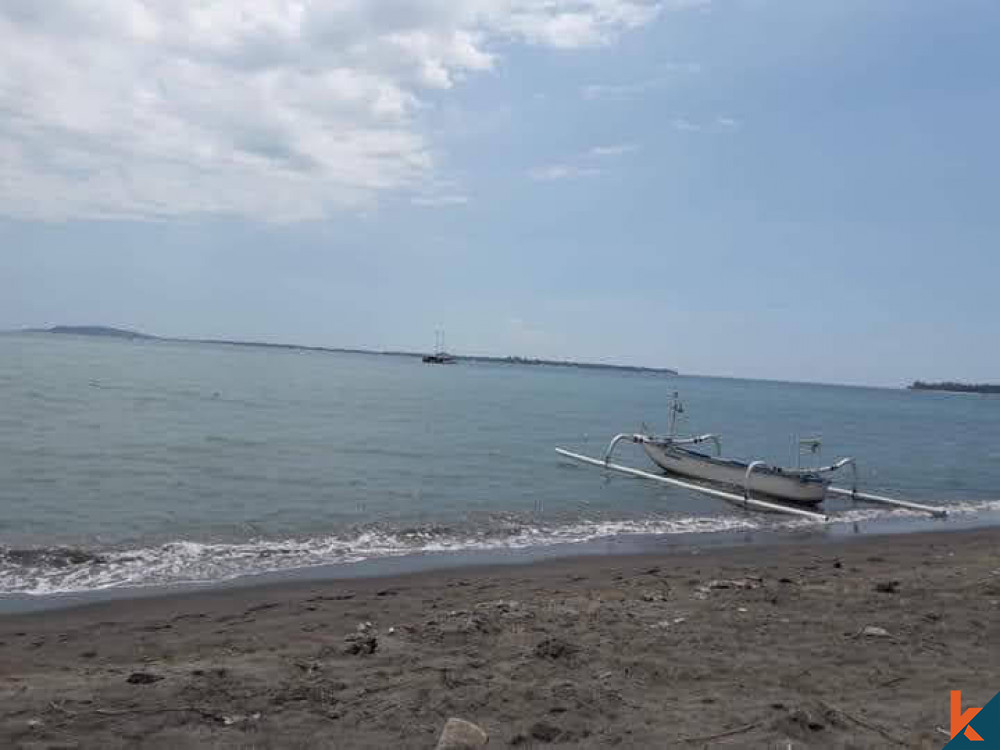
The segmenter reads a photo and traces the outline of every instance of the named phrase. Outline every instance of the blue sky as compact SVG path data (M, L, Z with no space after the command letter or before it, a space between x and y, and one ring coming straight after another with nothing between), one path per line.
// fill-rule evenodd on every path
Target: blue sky
M74 322L119 325L166 335L233 337L320 345L426 349L442 326L453 351L584 359L676 367L688 373L888 385L923 379L1000 380L997 186L1000 119L1000 5L984 0L829 0L678 0L656 4L635 0L468 0L157 2L150 0L9 0L0 11L0 329Z

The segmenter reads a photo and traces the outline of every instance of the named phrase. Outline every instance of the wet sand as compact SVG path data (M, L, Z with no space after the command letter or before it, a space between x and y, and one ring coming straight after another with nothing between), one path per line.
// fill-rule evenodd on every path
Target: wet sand
M376 579L298 583L106 602L69 610L0 617L0 748L432 748L445 721L453 715L477 723L491 735L488 747L722 747L941 748L947 741L949 689L962 689L965 705L982 706L1000 689L1000 529L858 538L830 544L758 545L624 557L585 557L518 566L455 569Z

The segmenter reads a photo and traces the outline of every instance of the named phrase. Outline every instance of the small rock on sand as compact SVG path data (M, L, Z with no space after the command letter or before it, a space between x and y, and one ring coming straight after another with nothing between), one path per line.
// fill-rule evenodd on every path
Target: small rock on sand
M130 684L141 685L151 684L164 679L162 676L147 672L134 672L129 675L126 682Z
M530 729L530 736L539 742L548 743L555 741L563 733L559 728L546 722L536 722Z
M865 626L861 632L862 635L870 637L891 637L891 634L883 628L875 626Z
M539 643L534 650L535 655L540 658L545 658L555 660L573 656L578 650L576 646L561 639L557 638L547 638Z
M436 746L436 750L471 750L485 746L488 741L488 734L478 726L470 722L456 718L450 718L447 722Z

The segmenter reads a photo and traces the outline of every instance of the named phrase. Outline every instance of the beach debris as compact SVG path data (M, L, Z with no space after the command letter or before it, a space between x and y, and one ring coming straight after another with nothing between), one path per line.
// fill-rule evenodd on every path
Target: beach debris
M645 592L640 597L642 601L649 602L662 602L667 601L667 596L660 592Z
M27 721L27 726L33 729L42 727L44 725L44 721L38 718L34 718Z
M163 676L148 672L132 672L126 680L127 683L135 685L145 685L154 683L164 679Z
M797 708L774 722L774 726L785 733L801 737L825 730L827 726L824 722L824 717L813 711L803 708Z
M375 653L379 645L377 633L373 624L369 620L358 624L356 628L356 632L345 637L345 640L348 644L345 648L346 653L352 655L370 655Z
M733 736L747 732L757 728L758 723L752 723L737 728L716 733L709 735L682 738L681 741L688 743L703 743L722 738ZM788 748L793 747L789 741Z
M762 585L763 579L755 576L747 576L747 577L736 579L714 579L697 587L692 596L697 599L707 599L711 591L728 589L743 590L750 590L758 588Z
M450 718L446 723L436 746L436 750L472 750L486 745L489 738L488 734L480 727L468 721L457 718Z
M886 629L876 626L864 626L860 632L860 635L870 637L892 637L890 633Z
M533 724L529 729L530 736L534 739L544 743L549 743L554 741L559 738L562 733L561 729L547 722L541 721Z
M260 712L256 712L249 715L222 716L222 723L226 726L231 726L237 724L257 722L261 716Z
M899 581L893 580L887 581L880 581L875 584L875 591L882 593L887 593L891 594L898 593L900 584Z
M570 657L577 653L578 649L576 646L561 639L553 637L545 639L535 646L534 653L536 657L557 660Z
M518 610L522 607L521 602L514 600L505 600L501 599L490 601L482 602L475 605L475 609L494 609L503 614Z
M375 653L378 648L378 640L375 635L362 637L349 636L349 643L346 648L346 652L351 655L370 655Z

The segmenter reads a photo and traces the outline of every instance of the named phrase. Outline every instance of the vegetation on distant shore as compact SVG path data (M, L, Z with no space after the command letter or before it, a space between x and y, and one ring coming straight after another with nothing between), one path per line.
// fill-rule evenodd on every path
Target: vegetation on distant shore
M41 332L61 334L66 334L98 336L117 338L137 339L155 339L157 337L130 330L103 326L55 326L48 329L41 329Z
M423 357L423 353L404 351L380 351L352 348L339 348L247 341L215 339L194 339L161 337L124 329L102 326L68 326L62 325L44 329L29 329L29 332L41 333L68 334L142 340L212 344L232 346L337 353L354 353L392 356ZM599 363L578 362L570 360L562 360L532 359L514 356L504 357L449 355L457 361L566 367L677 375L677 371L673 369Z
M926 382L917 380L908 388L912 390L946 391L950 392L977 393L1000 394L1000 385L990 384L970 384L951 381L937 382Z

